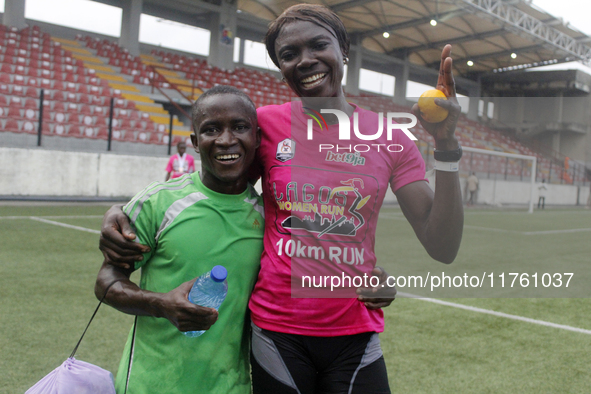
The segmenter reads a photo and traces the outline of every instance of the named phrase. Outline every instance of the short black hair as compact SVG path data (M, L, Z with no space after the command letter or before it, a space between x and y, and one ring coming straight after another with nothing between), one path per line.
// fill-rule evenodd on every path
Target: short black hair
M196 118L198 116L201 103L206 98L218 95L229 94L235 95L240 97L244 99L247 104L252 110L256 119L256 107L251 98L244 92L235 87L226 85L217 85L203 93L193 104L191 113L193 126Z
M350 39L343 23L336 13L324 6L316 4L310 4L305 3L292 6L287 9L278 17L270 23L265 39L266 48L270 58L277 67L280 68L279 62L275 49L275 42L284 26L297 21L304 21L313 23L326 29L330 28L338 42L344 58L348 57L350 46Z

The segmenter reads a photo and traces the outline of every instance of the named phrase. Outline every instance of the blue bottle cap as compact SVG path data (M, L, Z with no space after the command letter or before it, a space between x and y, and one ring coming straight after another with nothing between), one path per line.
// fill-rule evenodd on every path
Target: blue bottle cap
M227 277L227 271L224 266L219 265L217 265L212 268L211 273L211 277L214 281L219 282L223 282Z

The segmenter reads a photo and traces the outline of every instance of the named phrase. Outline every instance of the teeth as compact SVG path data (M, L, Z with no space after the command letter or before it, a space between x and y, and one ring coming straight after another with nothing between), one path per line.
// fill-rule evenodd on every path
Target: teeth
M241 156L238 154L229 154L225 155L217 155L216 158L218 160L232 160L237 159Z
M306 78L301 81L301 82L306 84L317 81L318 80L324 78L324 77L326 74L324 73L322 74L317 74Z

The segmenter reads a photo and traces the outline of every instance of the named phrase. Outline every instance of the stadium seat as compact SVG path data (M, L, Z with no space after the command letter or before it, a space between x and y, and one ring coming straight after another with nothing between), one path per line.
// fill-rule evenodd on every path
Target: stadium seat
M32 87L27 87L29 88L25 88L24 93L25 91L24 95L27 97L37 98L39 97L39 93L37 89L38 88Z
M81 126L80 129L80 137L85 138L89 138L93 139L96 138L97 132L95 128L88 126Z
M97 129L96 138L98 139L102 139L107 140L108 138L108 129L105 127L98 127Z
M79 101L78 98L77 94L70 92L64 92L63 98L64 96L64 101L70 102L71 103L75 103Z
M38 111L28 108L30 109L25 109L23 114L25 119L32 120L38 120L39 116L39 115Z
M63 124L54 124L53 127L52 134L60 136L67 136L69 132L70 126L71 125Z
M10 99L9 106L11 112L16 111L14 112L18 111L23 108L23 99L19 97L13 97Z
M85 104L80 104L80 109L79 111L81 115L92 115L92 110L90 106ZM81 102L83 101L82 99Z
M26 82L27 85L31 87L36 87L40 86L40 80L35 77L29 77Z
M137 141L140 142L146 143L150 143L152 142L150 137L150 133L144 131L140 131L137 135ZM158 133L151 133L151 134L158 135ZM160 142L158 140L158 139L156 141Z
M118 122L117 127L125 129L133 129L133 126L129 118L118 118L117 120ZM115 121L115 119L112 120Z
M66 72L66 75L64 81L76 84L78 81L78 76L75 74Z
M73 102L69 102L66 106L66 111L71 114L77 114L79 113L79 109L78 104L77 104Z
M19 126L17 120L13 118L7 118L4 122L3 127L4 131L17 132L19 132Z
M0 67L0 72L8 74L12 74L12 66L11 68L10 64L2 63L2 67Z
M12 94L15 95L20 96L24 96L25 92L25 90L22 86L16 85L12 87Z
M96 124L96 118L91 116L86 115L82 115L80 121L80 123L85 125L88 126L92 126Z
M21 131L24 132L31 134L35 134L38 133L38 124L39 123L27 120L23 122Z
M112 139L114 140L127 141L134 141L135 139L133 132L129 131L125 131L118 129L113 129L112 132Z
M44 121L42 125L42 134L45 135L51 135L52 133L52 125L48 122Z
M61 112L55 112L53 118L51 119L55 122L60 123L67 123L69 118L69 115Z

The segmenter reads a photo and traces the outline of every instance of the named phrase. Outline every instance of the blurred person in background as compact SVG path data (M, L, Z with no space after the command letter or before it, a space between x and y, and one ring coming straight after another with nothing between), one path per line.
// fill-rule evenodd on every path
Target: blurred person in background
M479 181L474 172L472 172L470 176L466 179L466 183L469 194L468 205L472 205L474 204L476 200L476 196L478 189Z
M548 187L547 189L545 178L543 178L541 183L538 187L538 193L539 197L538 204L538 209L544 209L545 207L545 200L547 191Z
M167 180L177 178L187 173L191 173L195 172L195 167L194 158L190 155L186 153L186 144L184 141L180 141L177 145L177 154L173 155L169 160L166 169L167 174L165 180L166 182Z

